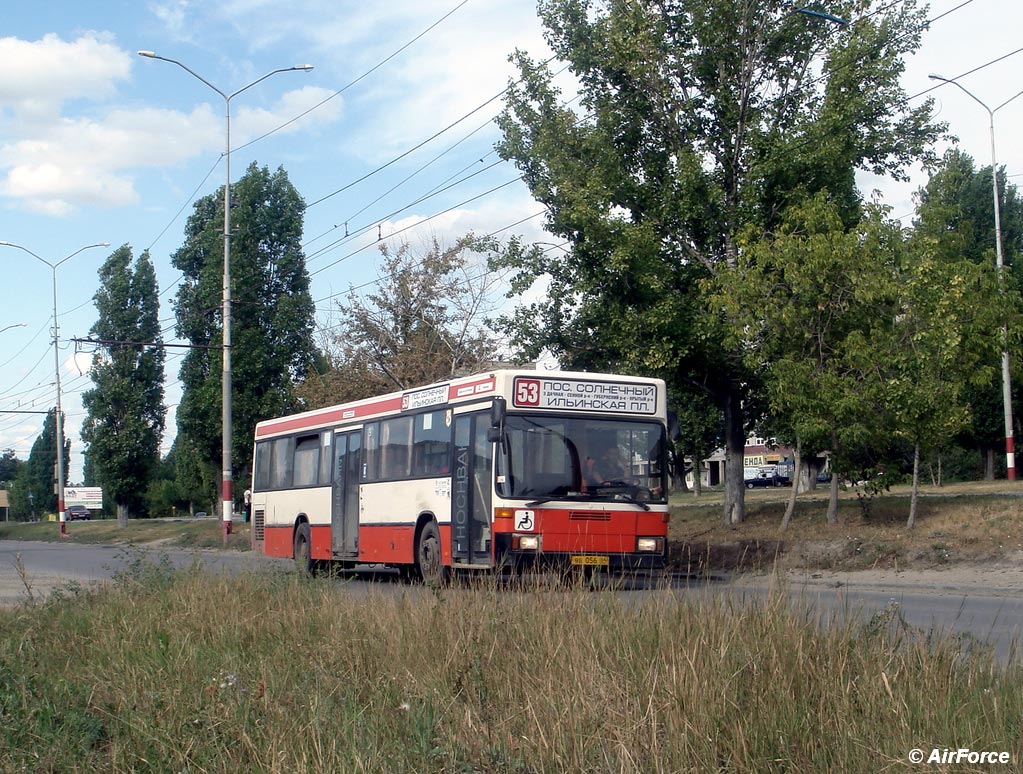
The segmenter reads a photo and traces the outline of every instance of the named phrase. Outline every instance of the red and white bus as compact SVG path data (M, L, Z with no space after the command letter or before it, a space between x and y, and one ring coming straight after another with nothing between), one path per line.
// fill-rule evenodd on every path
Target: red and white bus
M330 564L385 564L439 581L450 569L518 568L548 562L614 569L656 569L665 564L668 525L665 386L662 380L596 373L500 370L262 422L256 426L251 502L253 546L270 556L292 557L311 572Z

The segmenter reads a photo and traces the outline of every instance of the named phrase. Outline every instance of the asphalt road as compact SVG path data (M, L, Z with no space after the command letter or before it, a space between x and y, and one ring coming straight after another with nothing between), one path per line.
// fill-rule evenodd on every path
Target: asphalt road
M899 581L843 583L825 579L783 583L782 587L794 606L803 607L825 624L854 615L866 621L874 617L884 618L891 625L898 621L922 630L936 629L969 643L974 641L993 647L1000 661L1023 661L1023 654L1015 644L1023 640L1023 596L1011 590L974 586L958 588L950 585L900 585ZM167 548L127 548L116 546L18 541L0 541L0 605L13 605L26 601L30 592L38 597L73 580L80 583L108 580L144 555L158 560L164 556L177 567L186 567L198 561L211 572L228 572L257 568L285 570L291 567L291 561L267 558L256 554L211 550L198 551ZM683 602L701 604L723 599L739 605L762 604L776 584L769 577L746 577L736 579L722 578L705 581L675 576L667 586ZM663 589L665 582L639 579L621 584L617 592L622 598L639 605L656 589ZM369 573L349 574L346 587L357 593L366 590L374 579L387 581L373 586L402 588L393 574Z

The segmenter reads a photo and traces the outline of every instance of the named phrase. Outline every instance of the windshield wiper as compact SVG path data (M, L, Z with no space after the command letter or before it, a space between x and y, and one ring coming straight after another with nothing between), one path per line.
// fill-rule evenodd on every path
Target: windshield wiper
M644 511L649 511L651 507L645 502L630 496L623 492L612 491L609 487L602 491L589 494L572 494L543 496L526 504L527 509L554 501L563 500L577 502L591 502L606 499L608 495L616 502L624 502L640 506Z
M530 502L526 503L526 507L535 507L549 502L558 500L579 501L589 501L593 499L591 496L583 494L565 494L563 495L546 495Z

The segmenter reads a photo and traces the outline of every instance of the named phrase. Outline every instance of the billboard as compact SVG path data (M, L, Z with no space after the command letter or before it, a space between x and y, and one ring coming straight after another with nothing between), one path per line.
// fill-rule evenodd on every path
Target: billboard
M64 492L64 500L65 506L74 505L81 505L92 510L98 510L102 509L102 502L103 496L101 487L65 487Z

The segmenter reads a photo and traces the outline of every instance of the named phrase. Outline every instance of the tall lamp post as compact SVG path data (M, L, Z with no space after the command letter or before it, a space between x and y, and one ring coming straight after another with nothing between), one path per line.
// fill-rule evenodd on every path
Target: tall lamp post
M217 93L225 102L226 143L225 147L226 179L224 190L224 243L222 303L223 331L222 356L222 469L221 490L223 535L225 543L231 531L233 504L232 449L231 295L230 272L230 186L231 180L230 165L231 147L230 124L230 103L233 98L275 74L283 72L312 70L314 66L307 64L275 69L230 94L224 92L180 61L160 56L153 51L141 50L137 53L143 57L168 62L178 66Z
M51 268L53 289L54 352L56 399L55 417L56 453L56 475L60 534L63 538L67 534L64 498L65 479L64 474L64 441L62 415L58 338L59 340L59 329L57 309L57 268L71 258L88 249L109 246L106 242L88 245L81 248L55 263L48 261L27 248L7 241L0 241L0 245L22 250Z
M997 171L994 118L996 112L1023 94L1022 90L992 109L972 93L954 79L949 79L932 73L928 78L956 86L985 110L989 117L994 214L996 257L996 264L999 281L1003 279L1004 266L1000 214L1000 204ZM1016 480L1016 473L1014 451L1014 436L1011 391L1010 359L1005 340L1006 336L1003 329L1002 379L1007 475L1008 480L1012 481Z

